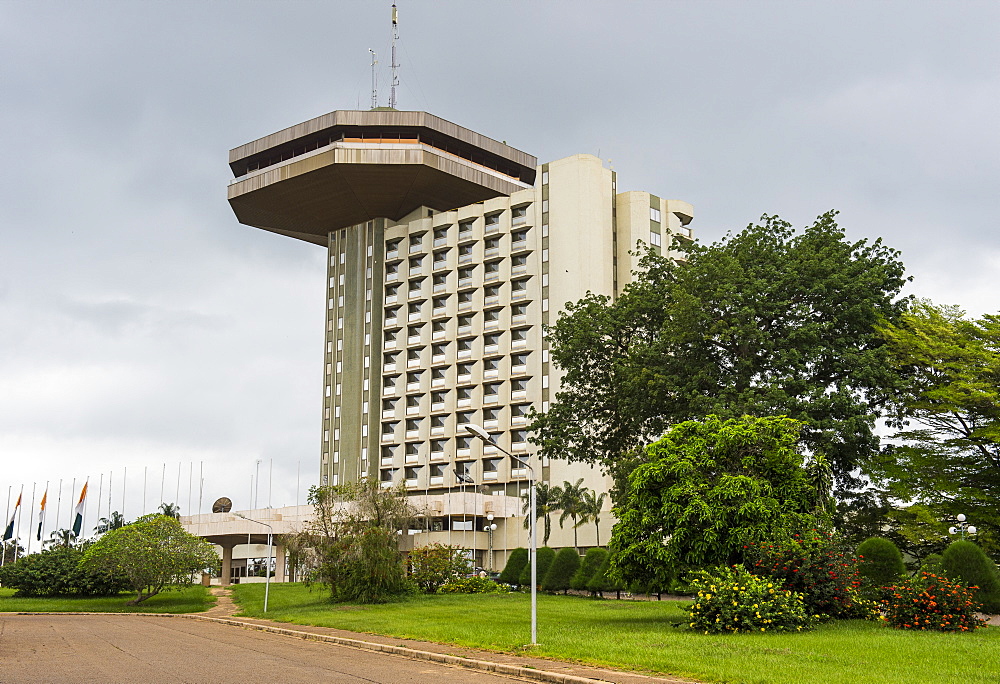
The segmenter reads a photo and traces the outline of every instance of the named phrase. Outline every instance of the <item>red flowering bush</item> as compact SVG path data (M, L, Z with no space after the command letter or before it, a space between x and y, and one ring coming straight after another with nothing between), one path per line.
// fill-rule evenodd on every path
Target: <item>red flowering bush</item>
M985 621L976 617L975 612L976 605L973 599L973 587L968 587L941 576L924 572L921 576L891 587L890 599L883 601L886 610L885 619L892 627L900 629L950 631L971 631L984 625Z
M809 614L835 617L859 617L871 611L858 611L858 589L861 585L857 558L846 544L827 531L809 530L787 540L761 544L747 549L748 567L754 574L767 577L779 583L782 589L802 594Z

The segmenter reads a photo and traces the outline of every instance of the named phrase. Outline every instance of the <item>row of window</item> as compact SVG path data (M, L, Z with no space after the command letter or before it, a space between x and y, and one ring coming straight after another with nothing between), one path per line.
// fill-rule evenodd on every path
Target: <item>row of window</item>
M448 245L449 235L454 226L450 225L435 227L431 233L413 233L407 236L407 249L410 254L430 248ZM526 239L527 230L516 230L516 228L527 223L529 204L511 208L512 241L518 241ZM499 232L501 228L501 218L503 211L487 213L483 218L484 235L488 235ZM474 228L477 218L472 218L458 222L457 242L462 242L474 239ZM402 247L403 237L386 240L386 259L397 258Z
M404 338L409 346L425 344L422 339L425 324L407 326L405 336L401 329L390 329L385 331L383 337L383 350L397 349ZM510 336L510 348L514 350L526 347L531 327L513 327L508 332ZM482 335L483 343L483 354L487 355L499 353L503 332L488 332ZM430 324L432 340L445 340L448 336L446 321L435 321ZM432 361L447 353L449 341L431 345ZM458 323L457 328L459 334L465 337L474 339L478 336L471 334L471 321L466 324ZM527 318L526 313L511 316L512 327L526 323ZM422 345L419 349L426 348ZM467 339L462 341L472 341Z
M384 328L400 328L407 322L421 321L423 317L422 305L418 304L407 305L404 322L402 307L391 307L386 309L383 324ZM432 332L439 331L446 331L448 321L455 319L459 335L470 333L477 317L478 313L468 313L455 316L441 315L439 320L432 321ZM485 330L497 329L501 328L501 320L505 307L501 305L494 308L485 309L482 313L483 326ZM527 323L528 304L524 303L510 305L510 321L511 325ZM419 330L408 331L408 337L419 334ZM418 325L410 328L419 328L422 326Z
M407 416L421 416L428 404L425 399L425 394L408 395L403 399L399 397L382 398L382 418L394 418L402 401ZM498 429L504 407L487 407L482 408L482 417L477 423L475 411L459 412L456 416L456 427L462 430L467 423L479 424L488 430ZM447 403L452 390L430 392L429 413L448 413ZM517 426L526 424L531 404L515 404L510 406L510 425ZM461 409L473 406L473 388L455 388L456 408ZM447 416L433 416L431 427L447 431ZM419 429L419 423L412 429Z
M397 468L381 468L379 477L380 481L386 486L398 483L400 475L406 487L418 487L426 467L427 479L425 486L451 486L476 485L486 482L499 480L502 458L483 459L481 466L481 475L477 477L475 461L460 461L451 466L447 464L430 464L426 466L405 466L401 469ZM515 478L527 477L527 469L515 463L511 468L510 477ZM445 478L450 470L451 478Z
M454 379L449 379L451 366L433 368L428 371L408 371L405 376L405 389L407 393L425 391L423 384L424 377L429 376L431 389L443 388L458 385L479 385L479 381L473 380L473 363L456 364ZM485 382L482 386L482 403L500 403L503 381L497 382ZM509 380L511 402L526 398L529 378L513 378ZM398 394L402 384L403 375L388 375L383 377L382 394L387 396Z
M457 254L459 263L465 263L473 260L478 242L471 231L459 233L457 245L449 244L447 237L437 237L429 244L421 233L409 236L409 244L405 251L401 245L403 238L386 241L386 262L401 260L407 255L423 255L432 250L435 262L446 260L448 255L453 252ZM509 251L514 252L529 249L528 241L530 229L513 230L509 236ZM504 236L499 235L491 237L488 235L483 238L483 253L486 258L499 255L505 241Z
M426 344L425 331L430 329L430 342L442 341L452 337L473 337L480 333L473 328L477 317L473 314L444 319L435 320L428 324L420 323L408 325L405 329L405 338L408 345ZM504 324L498 310L484 312L483 316L482 331L486 334L506 328L521 330L528 327L527 308L512 306L508 323ZM404 331L398 318L394 321L385 323L384 348L391 349L397 347ZM454 331L449 334L449 326L454 321ZM512 335L512 348L518 338ZM524 340L528 336L525 331Z
M402 369L405 361L405 368L419 368L425 365L424 359L426 347L415 347L407 350L404 358L403 352L388 352L383 355L382 374L390 374ZM452 343L434 344L431 349L430 365L448 365L450 362L447 356ZM515 353L510 356L510 374L515 375L522 375L526 373L529 353ZM473 346L477 338L459 339L455 344L457 359L469 358L473 357ZM484 377L497 377L501 364L501 358L491 358L484 361ZM487 349L493 348L493 353L499 354L499 345L495 343L492 347L486 346Z
M457 270L453 271L446 258L431 262L431 271L435 272L434 285L443 288L447 287L447 277L452 271L457 274L459 288L470 287L478 267L482 265L484 282L493 282L501 280L504 274L502 267L508 257L498 255L494 258L474 260L470 257L466 262L470 265L463 266L461 261ZM385 267L385 283L393 283L401 279L404 273L409 277L425 274L427 256L410 257L406 262L387 263ZM511 279L527 273L530 252L510 254L509 259L509 272Z
M445 291L448 289L446 276L439 279L435 276L431 293L425 292L424 287L427 278L423 277L409 280L405 294L406 298L410 303L421 302L431 299L435 315L444 312L453 296ZM510 280L510 298L514 300L523 299L529 296L529 286L532 276L527 273ZM483 306L488 307L500 304L504 283L496 283L483 286ZM456 298L459 310L474 306L475 292L478 288L467 288L463 285ZM402 283L385 286L384 302L387 306L402 302ZM547 277L543 276L543 287L547 282ZM412 306L408 311L413 311Z

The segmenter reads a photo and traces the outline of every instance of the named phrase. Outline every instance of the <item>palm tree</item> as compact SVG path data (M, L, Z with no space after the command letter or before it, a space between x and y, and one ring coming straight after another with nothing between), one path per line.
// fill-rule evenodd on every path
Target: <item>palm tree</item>
M607 493L603 492L598 495L594 490L586 489L583 494L584 502L584 512L578 524L582 525L592 521L595 523L596 536L597 546L600 547L599 528L600 516Z
M565 480L557 503L562 512L559 519L561 529L567 517L573 520L574 541L574 547L578 548L577 530L580 518L585 514L585 504L584 493L590 490L583 486L584 478L579 478L574 484Z
M50 532L50 539L46 540L43 544L46 548L51 548L60 546L71 547L78 536L70 529L57 529Z
M179 505L172 503L164 503L166 502L160 504L158 511L163 515L177 519L180 517L180 510Z
M100 518L97 525L94 529L95 533L102 534L111 530L118 529L125 526L126 522L124 516L119 511L113 511L106 517Z
M547 545L551 530L550 514L559 510L559 502L562 496L561 489L557 486L552 486L544 482L535 482L536 519L544 518L544 528L543 546ZM530 492L525 492L522 496L523 504L522 511L526 514L524 525L525 529L529 527Z

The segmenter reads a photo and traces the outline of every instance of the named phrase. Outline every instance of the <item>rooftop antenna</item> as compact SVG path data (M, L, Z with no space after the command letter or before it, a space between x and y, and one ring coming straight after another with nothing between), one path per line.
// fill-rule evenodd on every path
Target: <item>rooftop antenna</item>
M377 78L376 65L378 64L375 50L369 49L372 58L371 65L372 90L371 97L371 109L373 110L377 108Z
M392 4L392 35L391 58L391 75L392 73L389 106L392 110L396 108L396 87L399 83L398 74L399 65L396 60L396 42L398 39L398 13L396 5Z

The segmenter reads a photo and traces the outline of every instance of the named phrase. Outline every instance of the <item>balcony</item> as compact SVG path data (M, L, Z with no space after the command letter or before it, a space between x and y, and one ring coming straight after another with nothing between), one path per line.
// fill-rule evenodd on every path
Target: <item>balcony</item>
M468 241L473 239L473 232L470 228L470 230L460 231L458 234L458 241L463 242Z
M442 401L438 402L431 402L431 412L440 412L445 410L445 402Z
M441 426L432 426L430 429L430 436L440 436L445 434L445 428L442 424Z
M435 237L433 240L433 247L438 247L443 246L447 244L447 235L440 237Z
M511 348L514 349L525 348L527 345L527 339L515 339L511 341ZM519 321L514 321L512 322L516 323Z
M527 423L527 415L515 415L511 417L511 425L516 426L523 425Z
M405 435L405 439L417 439L419 436L419 429L414 429L412 430L406 430Z
M511 367L511 375L527 375L527 365L516 365Z
M446 380L443 376L438 378L432 378L431 383L431 388L441 388L445 387Z
M499 403L499 394L487 394L483 396L483 405L490 404L494 404Z
M399 272L397 268L391 271L387 270L385 275L385 279L386 283L398 281L399 277Z
M512 290L511 295L512 301L517 301L526 299L528 296L528 292L526 288L518 289Z
M386 250L385 255L385 260L390 260L399 258L399 251L398 247L393 247Z
M412 382L406 384L406 392L418 392L420 389L420 381Z
M483 471L483 481L497 480L499 474L495 471Z
M407 343L410 345L419 344L421 341L421 337L419 333L414 335L410 335L407 339Z
M444 482L444 476L431 476L429 479L430 486L443 486Z
M440 364L446 362L446 353L437 353L432 356L431 360L433 364Z
M459 384L470 384L472 381L472 377L471 373L464 373L457 376L456 381Z
M484 276L484 282L497 282L500 278L500 271L487 271Z
M387 294L384 300L385 304L395 304L398 300L398 295L395 293L391 294Z
M484 420L483 425L484 429L489 430L493 430L498 429L499 421L495 419L491 419L489 420Z
M495 354L499 352L499 344L488 344L484 346L484 354L488 355L491 354Z
M408 253L411 254L419 253L423 251L422 243L418 242L409 245Z
M415 406L407 406L405 411L406 415L415 415L420 413L420 409L419 405Z
M457 400L456 405L458 408L462 408L471 407L472 403L471 396L466 398L461 398Z
M527 264L516 264L512 266L511 271L512 275L522 274L527 272Z
M484 330L489 331L496 330L500 327L500 323L499 319L489 319L484 322Z
M393 465L393 459L392 455L387 457L382 457L380 461L380 465L385 466L389 466Z
M471 451L469 447L461 447L456 449L456 456L461 457L466 457L470 456Z
M382 394L384 396L390 396L396 394L396 389L395 385L388 385L383 387Z
M496 379L499 377L499 369L488 369L484 371L483 376L485 380Z
M471 358L472 354L472 349L459 349L457 353L457 358L462 359Z
M419 357L411 358L407 359L407 368L412 368L421 366L421 361Z
M458 280L458 286L460 289L469 288L473 286L473 281L471 277L465 277Z

